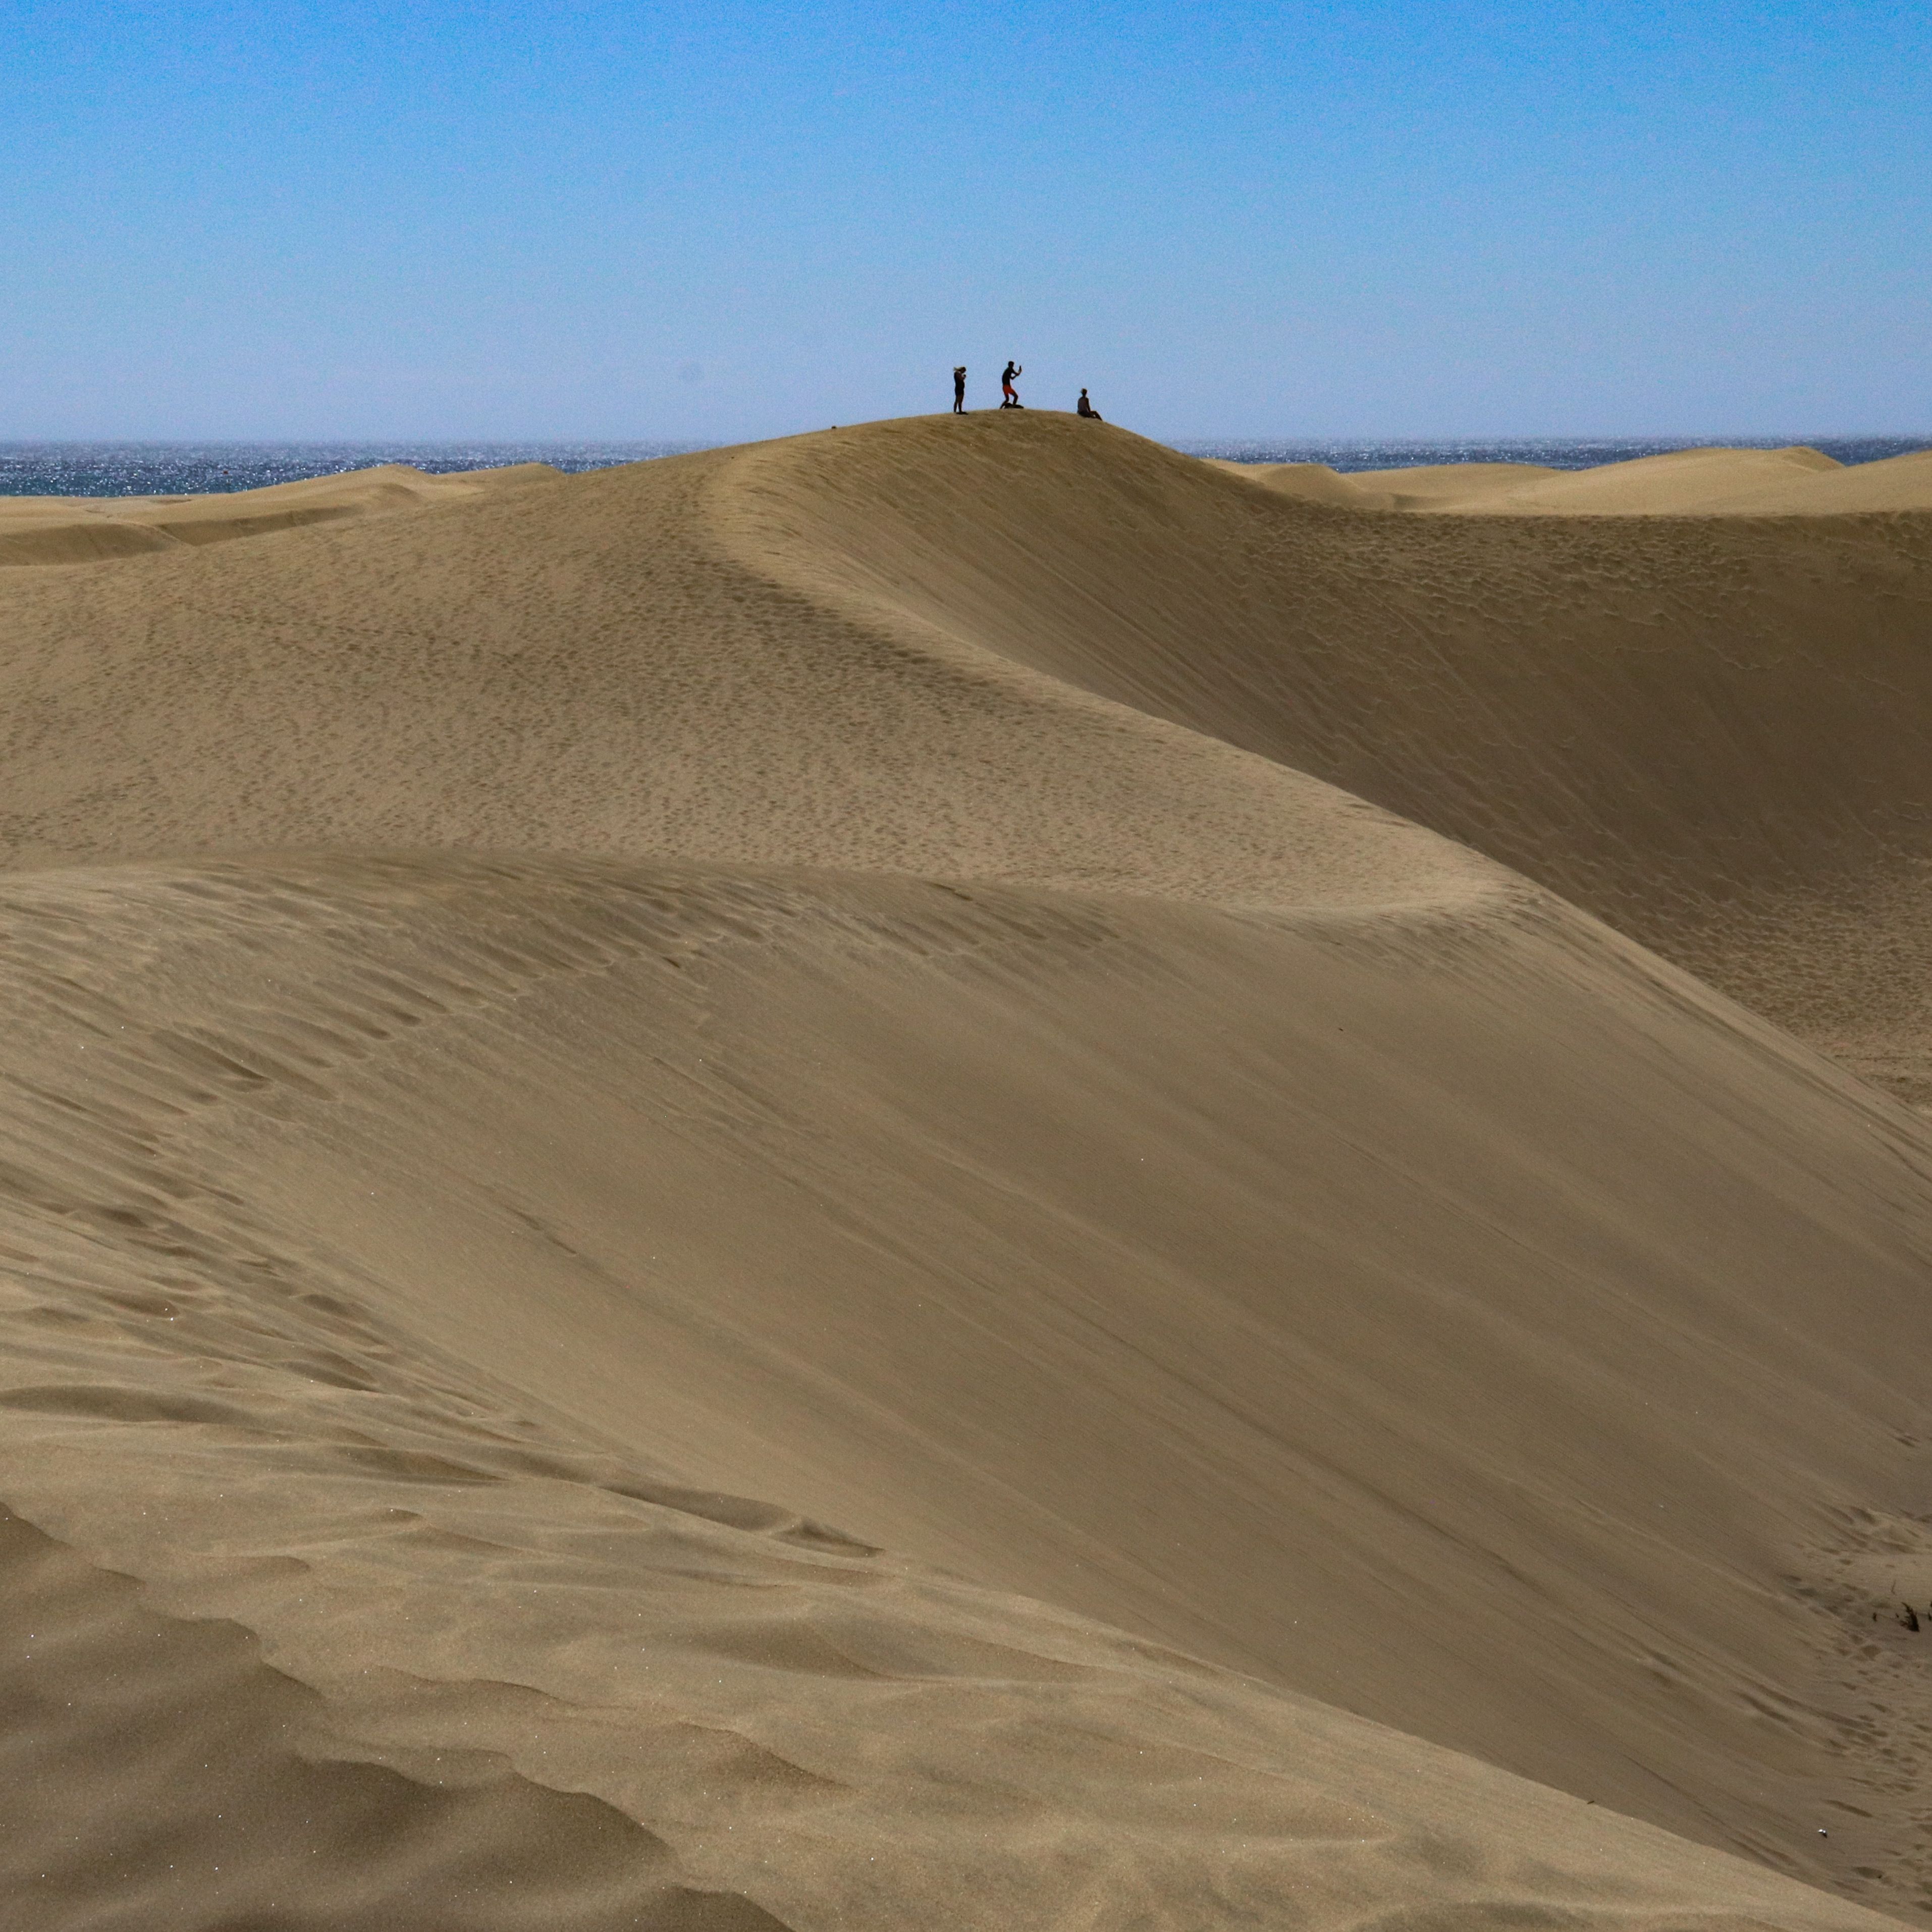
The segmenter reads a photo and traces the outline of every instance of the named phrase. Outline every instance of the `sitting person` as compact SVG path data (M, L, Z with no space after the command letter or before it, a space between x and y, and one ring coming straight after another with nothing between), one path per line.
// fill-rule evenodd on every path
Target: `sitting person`
M1079 416L1096 421L1104 420L1090 404L1087 389L1082 387L1076 406L1076 412Z

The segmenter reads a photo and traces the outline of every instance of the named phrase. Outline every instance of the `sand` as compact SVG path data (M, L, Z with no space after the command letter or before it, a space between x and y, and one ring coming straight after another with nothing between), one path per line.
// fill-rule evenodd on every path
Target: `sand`
M1932 517L1904 501L1741 512L1720 500L1860 472L1708 465L1714 507L1506 512L1349 505L1180 458L1109 425L997 413L884 424L585 476L370 490L356 513L290 526L287 500L217 500L228 539L0 572L0 1555L8 1792L0 1867L10 1927L417 1928L1850 1927L1927 1916L1932 1868L1916 1786L1932 1730L1932 1422L1924 1394L1932 1176L1920 946Z
M1215 459L1213 466L1300 500L1354 508L1470 514L1600 516L1840 514L1932 509L1932 450L1848 466L1814 448L1796 446L1782 449L1694 448L1572 472L1532 465L1471 463L1343 473L1314 464L1244 464Z
M0 566L81 562L221 542L298 527L469 498L556 478L562 474L548 464L527 463L485 470L430 475L398 464L230 494L100 498L0 497Z

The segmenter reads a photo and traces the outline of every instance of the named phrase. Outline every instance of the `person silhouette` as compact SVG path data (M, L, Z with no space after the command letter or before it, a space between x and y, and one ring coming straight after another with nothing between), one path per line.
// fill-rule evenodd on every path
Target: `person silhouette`
M1003 408L1023 408L1014 386L1016 377L1023 373L1022 367L1010 359L1003 373L1001 379L1004 399L1000 406Z
M967 372L965 364L954 367L952 373L954 394L953 398L952 413L964 413L964 404Z
M1104 420L1090 404L1087 389L1084 387L1080 391L1076 412L1079 416L1096 421Z

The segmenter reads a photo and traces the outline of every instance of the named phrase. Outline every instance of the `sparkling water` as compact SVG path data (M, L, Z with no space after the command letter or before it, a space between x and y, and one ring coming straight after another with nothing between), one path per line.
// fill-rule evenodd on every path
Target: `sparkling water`
M0 443L0 496L159 496L228 493L392 464L406 464L427 472L441 473L540 460L568 472L588 470L686 452L701 446L658 442L590 443L358 443L349 444Z

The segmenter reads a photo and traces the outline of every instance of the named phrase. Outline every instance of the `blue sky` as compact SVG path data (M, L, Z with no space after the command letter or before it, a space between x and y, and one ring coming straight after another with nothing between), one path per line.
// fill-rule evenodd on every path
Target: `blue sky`
M995 401L1000 363L1018 356L1029 403L1066 408L1083 383L1107 414L1160 436L1932 433L1932 8L1924 4L1441 0L1439 4L518 4L0 2L0 438L544 436L728 440L946 406L950 365L969 364L974 404Z

